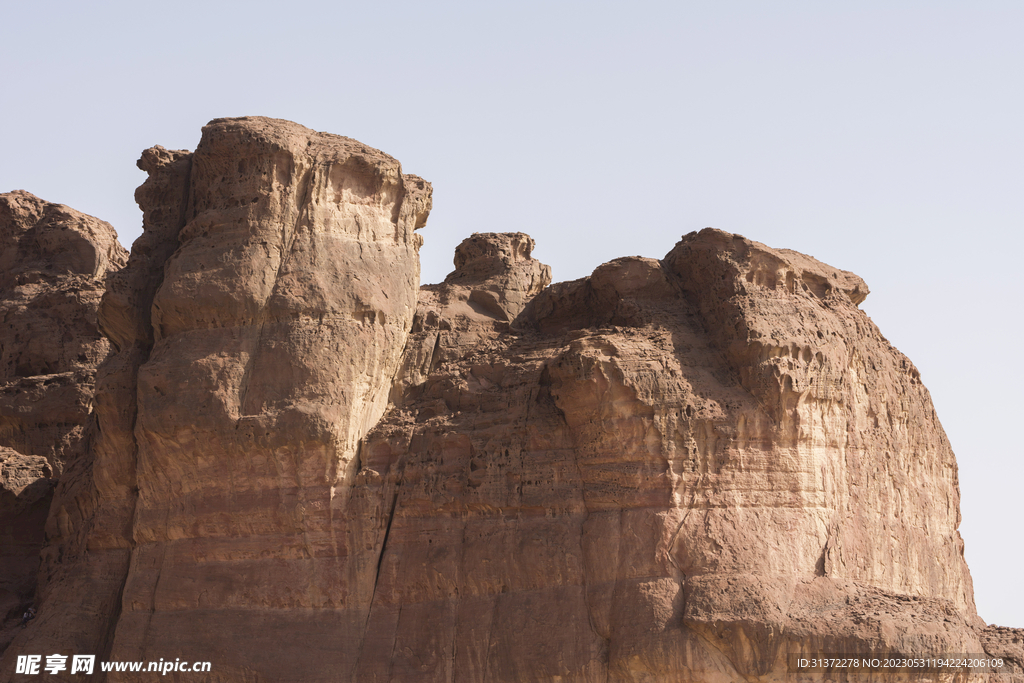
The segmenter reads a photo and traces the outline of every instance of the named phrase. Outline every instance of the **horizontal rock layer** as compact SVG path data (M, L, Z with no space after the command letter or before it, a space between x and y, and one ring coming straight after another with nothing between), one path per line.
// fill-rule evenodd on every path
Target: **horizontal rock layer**
M137 193L145 228L125 268L110 279L98 319L116 351L99 370L95 398L96 428L81 466L61 482L50 511L37 619L20 635L0 667L10 670L13 652L95 653L105 660L210 660L209 681L787 681L787 655L798 653L999 653L1022 680L1020 631L989 628L977 617L961 539L955 459L917 371L857 307L869 291L861 279L803 255L711 229L685 236L663 260L630 257L604 264L583 280L550 285L550 269L532 258L533 240L525 234L475 234L460 245L445 283L418 288L417 234L430 209L430 184L403 173L396 160L359 143L270 118L211 121L195 153L152 148L138 162L150 177ZM107 681L145 681L153 675L120 673Z
M623 258L601 266L587 279L551 286L536 295L510 325L498 311L468 310L459 268L440 286L424 287L407 352L402 394L395 407L367 437L360 478L388 502L387 536L358 672L360 680L507 680L728 681L785 679L787 654L805 652L983 652L969 574L962 557L955 460L915 367L886 341L857 305L868 293L862 279L809 258L711 229L686 236L665 259ZM500 244L506 236L475 236Z

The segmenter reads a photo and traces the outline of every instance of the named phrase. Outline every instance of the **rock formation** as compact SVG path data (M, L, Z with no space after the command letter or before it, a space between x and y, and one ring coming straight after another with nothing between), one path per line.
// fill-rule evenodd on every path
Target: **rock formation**
M618 258L582 280L550 285L550 269L532 258L533 239L523 234L477 234L462 242L446 282L418 288L417 233L430 211L430 184L402 172L397 161L360 143L269 118L213 120L194 153L151 148L139 162L150 177L136 194L145 222L127 265L109 281L98 320L116 350L101 367L95 395L96 428L80 468L61 481L50 510L37 619L18 636L0 667L14 681L14 653L96 654L103 661L205 660L213 665L208 675L172 674L168 681L789 681L787 656L803 653L989 653L1006 658L1010 679L1024 680L1022 632L987 627L976 615L969 572L963 560L955 459L914 365L888 343L858 306L869 290L860 278L799 254L712 229L686 235L664 259ZM153 674L117 673L109 681L151 680Z
M686 236L665 259L623 258L601 266L587 279L552 286L537 294L515 319L464 310L460 267L440 286L424 287L406 356L416 379L366 440L363 473L392 509L358 674L358 680L497 680L733 681L784 679L788 654L807 652L983 652L968 570L962 558L955 460L915 367L893 348L857 306L868 293L862 279L800 255L711 229ZM501 262L475 279L502 278L510 266ZM504 242L508 236L476 235L472 241Z
M110 346L97 327L96 313L104 288L105 274L123 267L127 256L110 225L66 206L48 203L22 190L0 195L0 313L2 317L0 371L0 443L21 453L44 456L56 475L81 451L82 430L89 414L96 366L106 357Z
M43 456L23 455L10 448L0 447L0 619L0 650L5 649L13 637L22 615L31 605L36 588L36 575L40 562L40 553L44 540L44 528L53 493L52 469Z
M107 273L123 266L127 256L110 225L65 206L46 202L22 190L0 195L0 429L0 652L6 646L21 615L32 600L54 480L83 454L97 366L106 356L110 346L97 327L97 312Z

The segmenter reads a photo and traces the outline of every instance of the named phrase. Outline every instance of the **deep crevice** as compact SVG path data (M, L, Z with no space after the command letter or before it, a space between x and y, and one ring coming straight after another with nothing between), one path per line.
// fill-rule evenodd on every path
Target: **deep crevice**
M428 374L435 371L439 364L441 341L441 333L439 329L435 337L435 341L428 366ZM408 339L406 343L408 345Z
M138 372L150 359L154 345L155 335L152 318L152 306L157 292L164 282L165 266L177 252L180 233L188 223L194 211L193 170L193 153L186 157L188 166L182 188L178 217L173 234L160 246L171 246L157 268L153 268L153 263L147 264L158 276L137 291L136 310L146 334L142 340L136 340L134 346L142 352L130 371L134 389L135 403L129 431L133 446L132 458L133 490L132 508L129 514L130 524L125 540L127 544L124 574L121 578L113 611L98 655L105 661L110 661L117 629L123 612L124 593L131 572L134 553L137 546L134 535L139 493L138 479L139 457L139 444L135 434L139 416L138 407ZM99 419L95 418L94 433L87 451L92 452L101 431ZM132 265L139 269L141 265L137 263L133 264L130 257L121 272L127 272ZM153 606L150 616L150 622L155 611L156 585L154 587ZM149 257L160 256L155 244ZM101 671L99 681L106 681L107 677ZM113 353L101 366L113 359ZM148 226L144 226L144 234Z
M379 556L378 557L374 583L374 590L371 597L370 606L371 612L372 609L377 587L379 580L388 539L392 526L397 506L399 495L398 485L396 485L396 490L392 502Z

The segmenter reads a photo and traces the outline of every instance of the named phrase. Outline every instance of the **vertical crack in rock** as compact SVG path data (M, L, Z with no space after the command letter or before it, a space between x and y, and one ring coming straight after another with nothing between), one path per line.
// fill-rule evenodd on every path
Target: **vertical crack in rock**
M678 540L680 533L684 528L688 517L695 508L696 499L699 494L704 480L705 472L701 472L693 486L690 502L686 507L683 516L671 537L667 545L670 550L674 549ZM682 567L679 566L674 556L674 552L670 552L668 558L671 563L679 572L684 583L686 579L686 574Z
M108 275L96 322L114 349L98 368L88 446L58 487L50 512L38 593L39 616L23 634L32 645L48 652L72 650L108 657L119 617L135 541L133 531L138 484L136 436L136 371L147 359L154 340L149 308L162 276L164 262L177 245L177 233L183 223L181 208L187 203L190 155L157 147L144 151L138 166L149 173L149 179L135 194L144 214L144 231L123 268Z
M373 586L373 591L370 602L370 608L372 612L373 599L376 595L376 590L379 582L382 564L387 548L387 544L395 514L400 493L400 484L396 486L394 495L390 505L390 510L386 522L385 529L377 562ZM369 620L369 612L367 617Z

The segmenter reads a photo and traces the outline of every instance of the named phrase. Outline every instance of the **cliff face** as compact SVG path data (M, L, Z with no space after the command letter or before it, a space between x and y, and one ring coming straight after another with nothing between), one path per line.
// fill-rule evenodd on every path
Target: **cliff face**
M868 293L863 280L806 257L710 229L686 236L663 261L626 257L601 266L587 279L552 286L534 297L512 325L483 309L466 312L459 268L442 285L424 288L406 358L418 360L417 377L366 441L363 474L392 508L359 674L369 680L411 679L426 665L430 680L555 680L769 680L785 676L787 654L803 652L981 652L969 573L962 557L955 460L914 365L886 341L857 305ZM491 276L499 280L520 264L495 264ZM508 237L477 235L476 242Z
M97 327L96 313L107 273L123 267L127 255L109 224L68 207L47 202L22 190L0 195L0 345L0 443L19 452L44 457L56 475L82 450L83 427L89 414L96 366L106 357L110 346Z
M418 288L417 234L430 209L430 184L402 173L397 161L359 143L269 118L213 120L195 153L149 149L139 162L150 178L137 192L145 227L125 268L110 279L98 319L116 351L100 368L95 397L96 426L80 471L62 480L50 510L37 618L17 639L0 667L8 677L15 653L97 654L101 660L210 660L209 681L765 681L786 679L787 655L805 652L983 653L987 647L1019 670L1024 657L1017 632L986 629L976 615L961 544L955 460L916 370L857 308L868 289L858 277L798 254L711 229L685 236L663 260L625 258L600 266L589 278L550 286L550 269L530 257L534 241L525 234L476 234L461 244L446 282ZM107 680L146 680L153 675L121 673Z
M357 465L357 443L384 411L416 304L419 235L430 207L430 184L402 172L396 160L347 138L317 133L287 122L259 118L211 121L194 154L150 148L138 163L151 176L135 195L144 213L144 233L135 244L128 265L112 279L100 310L100 323L117 351L101 369L95 399L98 424L86 472L59 490L51 510L39 615L17 640L49 652L87 653L131 659L153 650L202 651L225 661L224 681L289 653L276 650L282 630L297 629L290 653L297 656L310 646L301 631L323 631L319 641L334 643L338 630L356 627L344 586L359 555L374 564L373 548L352 547L344 515ZM239 649L248 629L262 634Z
M127 255L109 224L65 206L47 202L23 191L0 194L0 429L0 652L6 647L21 616L34 596L45 524L57 476L74 465L87 448L87 425L91 413L96 367L109 353L109 344L97 327L97 313L106 275L124 265Z

